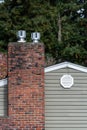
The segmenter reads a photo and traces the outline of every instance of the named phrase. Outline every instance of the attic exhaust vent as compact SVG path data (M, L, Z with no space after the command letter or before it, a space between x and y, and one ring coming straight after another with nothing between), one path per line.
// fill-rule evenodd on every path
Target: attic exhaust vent
M19 30L17 34L19 40L17 41L20 42L26 42L25 37L26 39L26 31L22 30Z
M62 76L60 80L61 85L65 88L71 88L74 83L74 80L72 76L68 74L66 74Z
M38 32L34 32L32 33L31 34L31 39L32 39L34 43L38 43L40 39L40 33Z

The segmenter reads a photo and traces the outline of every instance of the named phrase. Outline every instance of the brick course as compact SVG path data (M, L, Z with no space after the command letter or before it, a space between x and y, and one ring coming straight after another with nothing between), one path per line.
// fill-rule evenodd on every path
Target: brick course
M44 45L40 43L36 44L28 43L10 43L8 46L8 116L6 117L1 117L0 120L0 130L44 130Z

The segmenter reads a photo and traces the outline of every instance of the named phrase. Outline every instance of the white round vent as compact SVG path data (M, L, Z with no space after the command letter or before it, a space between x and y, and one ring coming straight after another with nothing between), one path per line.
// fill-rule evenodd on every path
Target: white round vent
M71 88L74 83L74 80L72 76L68 74L66 74L62 76L60 80L61 85L65 88Z

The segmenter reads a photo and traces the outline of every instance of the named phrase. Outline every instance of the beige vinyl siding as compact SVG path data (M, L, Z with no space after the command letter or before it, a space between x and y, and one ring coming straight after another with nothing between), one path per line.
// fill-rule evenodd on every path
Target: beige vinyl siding
M5 86L0 87L0 116L6 116L7 114L7 85Z
M73 69L67 68L63 69L61 69L45 73L45 130L87 130L87 73L81 72ZM71 75L74 79L74 85L69 89L64 89L60 84L60 79L64 74L68 74L66 73L71 74Z

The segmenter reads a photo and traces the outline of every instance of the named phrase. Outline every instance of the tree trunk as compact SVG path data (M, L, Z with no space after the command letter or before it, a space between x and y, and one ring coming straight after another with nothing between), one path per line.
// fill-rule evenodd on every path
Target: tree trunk
M60 12L58 15L58 41L61 42L62 40L61 27L61 21Z

